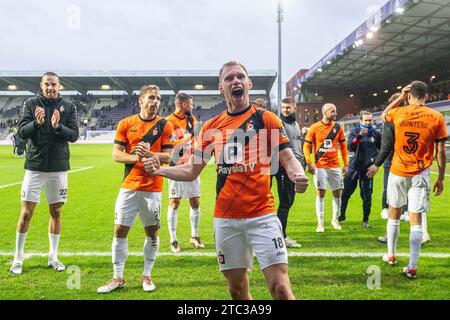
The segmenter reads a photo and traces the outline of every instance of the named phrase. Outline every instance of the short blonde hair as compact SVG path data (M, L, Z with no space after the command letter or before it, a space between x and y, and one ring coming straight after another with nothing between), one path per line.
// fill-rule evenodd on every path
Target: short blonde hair
M158 86L149 84L145 84L145 85L141 87L139 97L141 98L145 96L149 92L155 90L159 93L160 92L160 88Z
M219 72L219 81L220 81L223 71L226 67L234 66L236 65L241 67L245 72L248 78L248 72L245 66L241 63L233 60L228 62L223 65Z

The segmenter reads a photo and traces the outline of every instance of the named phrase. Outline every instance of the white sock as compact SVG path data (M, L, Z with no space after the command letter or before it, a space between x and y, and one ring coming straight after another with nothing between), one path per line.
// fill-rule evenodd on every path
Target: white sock
M400 220L396 220L388 219L387 226L387 240L388 252L388 256L395 256L396 250L397 241L399 236L400 230Z
M143 276L151 276L151 274L157 255L159 247L159 237L158 237L154 240L150 237L146 237L146 239L144 245L144 267Z
M422 226L422 230L423 234L428 234L427 218L427 214L428 213L424 212L421 214Z
M112 244L112 260L114 271L114 279L123 279L124 269L125 264L128 253L128 239L126 238L115 238L114 236Z
M325 198L316 197L316 213L318 221L318 224L323 224L324 218L324 214Z
M51 233L48 234L49 238L50 249L49 254L49 262L53 262L58 260L57 257L58 247L61 234L49 234Z
M415 225L410 227L410 259L408 267L411 269L415 269L417 268L420 252L422 241L423 234L422 227L421 225Z
M25 233L21 233L17 232L16 235L16 249L14 258L14 262L22 262L24 257L24 247L27 236L27 232Z
M191 231L191 236L194 237L198 237L199 228L200 216L200 208L195 209L191 207L190 209L190 213Z
M332 205L333 209L333 220L337 220L340 213L341 203L341 197L339 197L339 198L333 197L333 201Z
M168 220L168 226L170 237L170 241L171 243L175 241L177 241L176 231L177 231L178 211L177 209L173 209L173 208L169 206L168 211L167 222Z

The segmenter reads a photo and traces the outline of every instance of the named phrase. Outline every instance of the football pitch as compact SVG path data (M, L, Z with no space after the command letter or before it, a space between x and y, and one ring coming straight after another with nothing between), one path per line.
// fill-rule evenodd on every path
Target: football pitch
M62 234L58 257L68 268L66 272L56 273L47 267L48 237L48 208L44 193L33 217L24 252L32 255L24 261L23 275L15 276L8 272L15 247L15 231L20 211L20 188L24 173L23 165L24 159L13 157L11 146L0 146L0 228L1 232L0 247L0 300L13 299L45 300L50 299L132 299L147 300L203 299L208 300L229 299L226 281L218 269L214 250L213 219L216 174L214 165L208 165L201 176L201 212L200 235L207 248L198 251L189 243L190 229L188 201L184 200L180 206L177 233L182 252L179 256L170 253L167 226L167 181L164 181L160 237L160 254L151 275L158 289L151 293L144 293L140 285L143 262L142 250L145 237L141 224L138 220L129 235L129 255L125 268L126 287L107 295L97 294L96 289L112 277L112 267L110 254L113 232L114 204L123 177L124 165L112 162L112 145L71 145L71 160L72 170L69 176L69 197L62 214ZM381 259L387 246L376 241L377 237L385 234L386 221L381 219L382 168L375 178L371 223L372 227L368 229L361 228L362 206L358 188L350 200L345 223L341 232L331 228L331 193L327 192L325 215L325 234L316 234L315 191L310 176L310 186L305 194L298 195L289 216L288 235L303 246L298 249L289 249L289 273L294 293L298 299L338 299L351 300L388 299L450 299L450 168L447 168L444 194L439 197L431 196L431 210L428 216L428 225L431 241L422 248L417 280L410 280L403 276L402 269L408 262L409 242L409 225L402 221L398 249L400 253L398 266L392 267L384 264ZM250 273L250 290L254 299L271 299L263 275L255 258L254 270ZM435 182L437 169L435 164L432 168L432 186ZM272 191L277 199L276 179Z

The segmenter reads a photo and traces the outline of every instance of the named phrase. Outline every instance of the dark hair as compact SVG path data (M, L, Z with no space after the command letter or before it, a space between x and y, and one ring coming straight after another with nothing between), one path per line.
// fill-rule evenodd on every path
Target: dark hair
M265 100L262 98L259 98L255 99L253 103L257 105L259 107L265 109L267 108L267 104Z
M428 91L428 87L427 84L421 81L413 81L411 84L411 89L410 94L414 97L418 99L425 99L426 96Z
M362 121L363 117L364 116L371 116L372 114L372 113L368 111L364 111L364 110L360 112L360 118Z
M281 100L283 101L280 102L287 104L291 104L289 105L295 104L295 99L292 97L287 97Z
M42 79L44 76L51 76L59 78L59 76L55 73L50 71L45 73L42 75Z
M188 94L183 92L179 92L175 97L175 101L178 102L178 101L181 102L187 102L192 99L193 99L191 95Z

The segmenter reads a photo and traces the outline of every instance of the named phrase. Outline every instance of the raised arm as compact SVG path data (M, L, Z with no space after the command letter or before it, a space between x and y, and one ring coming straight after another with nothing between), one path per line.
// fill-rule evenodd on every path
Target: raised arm
M172 180L179 181L192 181L196 179L207 164L206 160L199 159L196 155L192 155L188 163L181 165L169 167L165 167L161 166L160 162L158 157L146 158L144 161L144 165L145 169L149 175L166 177Z
M388 122L386 118L386 115L393 109L397 108L401 106L403 102L406 98L411 89L411 85L408 85L402 89L400 96L389 105L383 112L380 117L380 119L384 122Z

